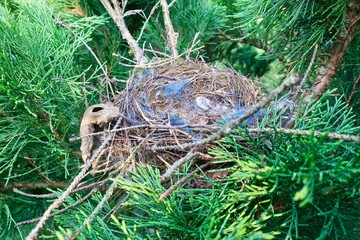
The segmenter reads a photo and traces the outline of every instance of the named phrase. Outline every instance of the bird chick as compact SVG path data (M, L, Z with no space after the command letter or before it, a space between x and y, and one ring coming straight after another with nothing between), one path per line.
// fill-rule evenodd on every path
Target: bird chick
M104 131L108 124L120 116L119 108L109 103L104 104L100 104L94 105L86 109L83 116L80 127L80 137L82 138L81 147L80 149L82 153L82 158L85 163L90 159L92 155L100 145L101 141L99 135L93 136L88 135L94 133Z

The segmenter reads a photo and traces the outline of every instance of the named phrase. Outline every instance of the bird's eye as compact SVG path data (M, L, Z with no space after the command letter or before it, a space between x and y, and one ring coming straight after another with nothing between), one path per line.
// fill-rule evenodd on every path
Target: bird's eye
M93 108L92 112L96 112L100 111L104 109L103 107L96 107L94 108Z

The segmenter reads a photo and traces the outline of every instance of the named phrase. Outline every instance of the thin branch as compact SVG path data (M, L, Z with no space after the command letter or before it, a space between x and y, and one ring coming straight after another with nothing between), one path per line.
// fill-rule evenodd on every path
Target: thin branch
M181 145L181 150L188 149L197 146L201 146L213 142L222 138L229 134L244 121L251 116L270 103L274 98L280 94L286 89L295 85L299 83L299 78L290 77L284 80L281 85L277 87L277 88L270 92L268 96L256 104L251 107L245 114L238 118L233 120L224 126L219 129L216 133L206 138L201 140L194 143L189 143ZM179 146L175 145L164 146L158 147L154 145L151 149L154 151L171 150L179 150Z
M126 64L122 63L120 64L127 67L140 68L149 68L162 66L167 64L175 60L180 58L180 57L188 55L189 53L197 51L202 49L205 46L201 46L194 49L188 49L183 52L176 57L172 57L167 59L165 59L155 62L153 62L145 64L145 63L134 65ZM113 54L114 56L118 56L117 54Z
M182 178L169 188L159 197L158 201L161 201L169 195L175 190L182 184L184 183L193 176L201 170L199 169L203 169L211 165L211 162L209 162L207 163L202 165L198 168L193 171L189 174Z
M309 136L313 135L316 137L323 137L336 140L341 140L355 142L360 143L360 137L357 136L344 134L330 133L323 132L310 130L299 130L295 129L279 128L264 128L260 129L256 128L251 128L253 129L247 129L250 133L259 132L278 133L289 134L294 135L305 136Z
M318 44L316 44L314 48L313 54L309 65L307 70L299 85L298 84L298 89L301 89L306 81L309 75L313 65L315 61L315 59L318 49Z
M170 17L169 12L169 5L168 5L166 0L160 0L160 1L162 8L164 20L164 23L167 35L168 42L170 49L172 53L172 57L176 58L178 56L177 45L177 39L178 35L174 30Z
M40 229L43 227L47 219L51 216L51 212L55 209L59 207L67 197L68 197L78 184L84 177L87 171L90 167L92 164L97 158L101 152L107 145L110 141L113 138L114 134L110 134L104 141L101 145L89 160L84 166L80 172L74 179L67 188L58 199L53 202L44 213L35 227L31 231L26 238L26 240L32 240L36 238ZM114 128L118 127L122 119L120 118L119 118Z
M65 28L72 34L80 41L81 41L83 45L87 48L96 61L98 65L102 71L104 76L106 80L107 85L109 86L113 96L115 96L114 90L113 89L111 85L111 81L106 70L105 69L99 59L89 45L79 36L73 31L72 31L66 23L60 20L59 20L55 23ZM109 97L108 96L108 101L110 101Z
M97 189L92 189L88 194L83 197L79 199L74 203L58 211L51 214L50 215L49 217L53 217L64 212L65 212L70 209L80 204L90 197ZM15 224L15 227L19 227L19 226L32 223L37 222L42 218L40 217L38 218L36 218L29 220L21 222Z
M128 199L130 195L129 194L122 199L122 200L117 203L115 207L111 209L111 211L104 216L103 219L107 219L112 215L116 214L116 213L119 209Z
M62 188L66 187L67 183L65 182L38 182L34 183L24 182L19 182L17 183L13 183L5 185L4 183L0 183L0 192L3 191L9 190L14 188L21 189L30 189L49 188L55 189L58 188Z
M145 128L149 128L157 130L162 129L171 129L178 130L186 128L192 128L193 131L196 127L202 130L208 129L209 130L218 130L219 128L218 126L214 125L210 125L192 124L188 124L172 126L171 125L147 124L140 124L142 125L138 125L121 128L117 129L113 129L108 131L92 133L81 137L74 137L69 139L70 142L74 142L82 139L83 138L91 136L103 135L105 133L110 133L126 131L136 129Z
M135 57L137 64L143 64L145 60L144 55L142 50L139 46L137 42L133 37L129 31L125 23L125 21L123 15L123 10L120 6L118 1L114 0L112 1L114 6L114 9L112 6L109 0L100 0L103 5L118 27L122 36L127 42L129 46Z
M165 181L166 179L172 175L175 170L186 162L187 162L197 157L202 153L198 152L193 152L191 149L185 156L181 158L171 165L171 166L161 177L161 181Z
M145 22L142 27L140 31L140 33L136 41L136 42L140 42L139 41L141 38L146 26L149 21L151 17L154 13L156 9L159 5L159 1L158 4L157 2L153 8L152 8L151 12L150 12L148 17L145 16L145 20L146 18Z
M23 192L16 188L13 189L14 192L27 197L38 198L56 198L56 194L55 193L45 194L31 194Z
M358 77L354 82L352 89L352 90L348 99L346 99L347 104L349 104L351 101L355 92L356 87L360 80L360 77Z

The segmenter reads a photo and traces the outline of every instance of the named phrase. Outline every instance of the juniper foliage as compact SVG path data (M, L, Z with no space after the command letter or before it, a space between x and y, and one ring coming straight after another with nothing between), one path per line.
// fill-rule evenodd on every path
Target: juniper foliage
M110 180L117 184L119 190L105 205L93 222L83 224L104 196L104 192L100 191L63 213L49 219L41 234L41 238L64 239L70 235L80 239L308 239L355 239L359 236L360 170L359 144L340 140L333 140L325 137L291 135L279 132L254 135L239 127L232 134L218 142L218 147L209 152L216 158L214 174L228 173L225 179L216 180L201 172L160 201L159 197L173 182L189 174L192 164L185 164L169 184L161 183L159 170L150 166L137 166L127 177ZM121 38L115 25L97 1L28 1L16 0L0 4L0 71L1 75L0 90L0 176L2 180L0 187L0 238L5 239L23 239L35 224L30 224L15 228L14 223L41 216L52 200L30 198L11 192L13 186L30 187L24 190L36 194L52 192L58 196L79 170L79 144L69 142L69 137L78 135L78 127L84 107L84 95L93 104L106 90L106 86L99 81L105 77L93 56L84 45L84 41L92 48L111 78L125 79L130 69L117 63L124 61L112 56L113 51L129 59L131 54ZM234 0L201 1L183 0L175 2L171 9L171 17L179 37L180 50L185 50L193 44L194 37L198 31L200 44L204 44L203 57L216 62L231 63L251 76L266 72L273 57L277 57L287 71L303 72L308 66L313 47L318 44L321 61L317 61L310 74L308 86L316 74L316 67L328 59L325 51L344 34L346 10L351 2L341 0L292 2L281 0L264 0L260 1ZM350 47L332 85L339 89L325 94L317 103L298 106L294 129L359 135L359 85L355 84L359 71L359 37L357 34ZM160 8L150 18L140 41L143 47L168 54ZM282 120L282 110L269 108L259 127L276 127ZM131 33L137 38L145 19L141 13L125 17ZM148 17L156 1L129 0L127 10L141 9ZM90 193L85 191L70 195L61 207L70 207ZM195 189L190 186L194 181L203 182L208 187ZM246 66L235 65L237 57L249 62ZM107 214L119 203L123 203L115 214ZM31 187L35 183L41 183L49 189ZM73 32L57 24L59 20L63 21ZM252 59L245 58L248 52L254 52ZM114 83L114 89L120 90L123 85ZM332 97L336 92L345 95L339 98ZM261 53L255 48L261 47L265 52ZM151 58L157 55L153 52L147 56ZM60 183L61 187L55 187L53 183Z

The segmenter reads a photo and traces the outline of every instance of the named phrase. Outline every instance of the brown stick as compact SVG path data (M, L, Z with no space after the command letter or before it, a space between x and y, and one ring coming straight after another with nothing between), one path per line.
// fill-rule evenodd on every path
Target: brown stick
M178 56L177 45L177 34L174 30L170 17L169 12L169 5L168 5L166 0L160 0L160 1L162 8L164 20L164 23L167 35L169 47L170 47L172 53L172 57L176 58Z
M349 104L351 101L355 92L356 87L360 80L360 77L358 77L354 82L351 93L350 94L348 99L346 99L347 104Z

